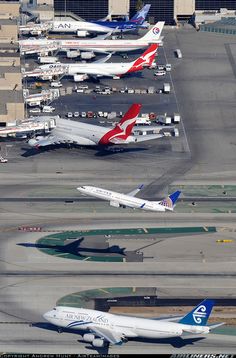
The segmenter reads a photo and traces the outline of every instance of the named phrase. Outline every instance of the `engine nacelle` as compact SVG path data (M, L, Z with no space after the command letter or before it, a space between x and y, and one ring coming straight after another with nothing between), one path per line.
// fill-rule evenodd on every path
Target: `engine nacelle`
M119 202L115 201L110 201L110 206L111 206L119 208L120 206Z
M92 343L93 346L96 347L103 347L104 345L104 340L97 338L98 339L94 339Z
M66 57L69 58L75 58L79 56L80 55L80 51L78 50L74 50L76 51L67 51L66 53Z
M95 335L93 334L84 334L83 336L83 340L86 342L93 342L95 339Z
M88 77L89 76L85 74L81 74L79 75L74 75L74 81L77 82L81 82L87 79Z
M51 75L43 75L39 76L42 80L52 80L53 76Z
M32 35L37 35L38 36L42 34L42 31L40 30L31 30L30 33Z
M88 31L77 30L77 36L80 37L85 37L89 34Z
M81 52L80 57L81 55L81 59L88 60L94 58L92 57L96 57L95 56L94 52L90 51L88 52Z

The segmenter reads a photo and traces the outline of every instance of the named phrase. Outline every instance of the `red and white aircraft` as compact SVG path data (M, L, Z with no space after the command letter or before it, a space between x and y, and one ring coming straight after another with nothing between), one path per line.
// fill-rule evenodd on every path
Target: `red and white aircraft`
M126 144L146 141L162 137L164 135L160 134L134 135L132 131L141 108L141 104L133 104L125 114L119 123L113 128L109 128L91 124L68 120L60 118L56 119L56 128L52 130L51 134L48 136L39 136L28 141L29 146L37 148L50 145L69 143L85 146L107 146L117 144L121 145Z
M59 63L43 65L31 71L23 72L23 77L35 77L40 78L44 80L51 80L54 76L65 75L74 77L74 81L82 81L86 79L90 76L97 77L103 77L101 76L111 77L114 79L118 79L122 76L130 73L140 71L147 67L151 66L155 58L158 46L158 44L152 44L143 54L134 61L130 62L112 63L112 62L104 64L104 62L99 61L95 61L91 63L79 63L73 64Z

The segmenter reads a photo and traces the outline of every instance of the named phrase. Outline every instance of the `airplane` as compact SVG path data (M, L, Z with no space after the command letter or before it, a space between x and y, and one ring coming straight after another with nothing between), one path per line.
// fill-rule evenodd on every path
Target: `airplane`
M130 20L126 21L103 21L105 20L91 21L94 23L100 25L106 26L110 28L115 30L114 32L120 31L125 32L132 30L135 30L139 28L147 28L147 23L145 23L145 20L151 6L151 4L145 4L143 8L136 13Z
M109 201L111 206L116 207L120 207L124 208L129 207L135 209L142 209L142 210L158 212L173 211L176 202L181 192L177 191L160 201L151 201L138 198L135 198L136 194L143 188L143 184L141 186L134 190L126 194L116 192L92 186L81 186L76 189L83 194L98 198Z
M47 136L40 136L33 138L28 141L28 144L32 147L38 148L51 145L67 143L76 144L83 146L101 146L105 147L117 144L121 145L126 144L141 142L154 139L161 138L163 135L159 133L158 134L136 135L132 134L132 130L135 124L136 120L141 108L141 104L133 104L125 114L118 124L113 128L105 127L59 118L56 121L56 128L52 130L51 134Z
M29 24L19 26L19 32L23 34L40 35L44 33L51 32L59 33L61 32L66 33L64 32L71 33L76 32L77 36L85 37L91 33L109 33L113 28L114 32L127 31L134 30L140 27L143 28L147 28L146 24L144 24L145 19L149 10L151 6L150 4L146 4L141 10L137 12L135 16L129 21L89 21L51 21L38 24L34 23L27 23Z
M95 347L102 347L112 345L120 345L128 341L128 338L146 338L153 339L179 337L186 333L195 334L208 334L211 330L224 324L223 322L210 325L206 325L214 305L214 301L209 299L205 299L192 310L184 316L180 317L176 317L154 318L152 319L129 316L118 315L91 309L80 308L64 306L56 306L50 311L46 312L43 316L47 321L56 326L68 329L89 331L83 335L83 341L91 343Z
M150 67L154 61L158 46L157 44L152 44L145 52L134 61L125 63L126 62L116 63L111 62L104 65L104 63L107 59L107 58L89 63L75 63L77 64L61 63L49 64L40 66L31 71L23 72L22 71L23 77L36 77L45 80L47 79L50 80L56 75L62 75L73 76L74 81L81 81L85 80L89 78L89 76L96 77L104 77L102 76L111 77L114 79L120 79L121 76L142 70L146 67ZM108 58L111 54L107 56Z
M45 38L41 39L33 39L19 40L20 52L21 54L46 53L56 51L80 50L85 51L89 51L97 53L123 52L127 52L147 48L150 44L155 43L159 44L163 42L162 41L161 33L165 22L157 22L143 37L134 40L130 39L122 39L110 40L105 38L101 39L85 39L87 40L72 39L68 40L50 39Z

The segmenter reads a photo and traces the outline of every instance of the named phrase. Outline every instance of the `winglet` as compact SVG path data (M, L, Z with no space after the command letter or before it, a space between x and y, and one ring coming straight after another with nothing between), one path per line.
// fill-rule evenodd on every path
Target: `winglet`
M190 312L181 319L178 323L195 326L205 326L210 315L213 307L214 305L214 301L209 299L206 299L199 304Z

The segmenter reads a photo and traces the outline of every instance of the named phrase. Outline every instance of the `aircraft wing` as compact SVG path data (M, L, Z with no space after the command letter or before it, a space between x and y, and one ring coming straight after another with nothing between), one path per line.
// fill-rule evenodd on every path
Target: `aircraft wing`
M96 143L84 137L81 137L77 135L62 133L55 133L57 134L52 134L48 136L44 137L39 137L31 139L28 142L29 145L33 147L41 147L45 146L52 145L67 143L82 145L95 145Z
M164 135L159 133L157 134L152 134L142 135L136 136L135 134L134 139L135 137L134 142L141 142L145 141L152 140L163 137Z
M108 61L111 57L113 54L113 52L112 52L107 55L107 56L95 61L92 62L94 63L104 63Z
M99 40L102 39L107 39L110 35L111 37L112 33L117 32L115 31L119 28L117 27L118 28L114 28L108 32L104 34L98 35L96 36L96 40L99 39Z
M133 197L141 190L143 190L141 189L145 186L143 184L141 185L137 188L126 194L126 195L133 196Z
M124 338L124 335L121 333L114 330L106 329L108 328L90 326L90 330L95 333L95 334L101 338L103 338L111 344L117 344L122 343L122 338Z

